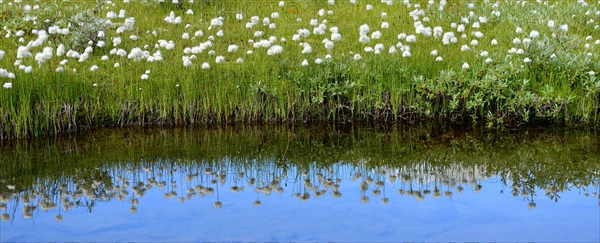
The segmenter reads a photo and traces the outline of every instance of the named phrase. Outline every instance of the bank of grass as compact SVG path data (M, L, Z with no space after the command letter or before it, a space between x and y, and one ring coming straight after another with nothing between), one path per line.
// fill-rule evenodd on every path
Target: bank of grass
M62 133L97 127L140 125L191 125L199 123L224 123L300 122L329 120L344 121L358 120L408 122L430 120L494 127L522 125L538 121L568 124L599 124L600 82L590 71L600 73L599 46L593 43L598 39L599 4L593 3L586 7L573 1L551 1L549 6L530 2L524 6L511 1L499 3L497 10L491 4L477 3L474 9L468 9L465 2L450 1L443 11L427 7L427 1L419 1L430 21L426 26L443 26L444 32L455 31L459 43L444 46L439 39L417 35L417 43L401 42L411 47L411 58L401 58L401 51L393 55L388 54L388 48L397 43L398 33L414 34L413 19L407 14L412 10L397 2L391 6L376 2L372 11L366 11L364 0L355 5L339 0L335 5L312 1L286 1L284 8L271 1L200 1L177 4L133 1L128 4L118 1L112 5L102 1L56 2L45 1L38 4L43 11L22 12L25 3L10 5L2 3L2 36L12 30L13 37L0 39L0 46L7 54L0 61L0 67L16 74L16 78L0 80L12 83L13 88L0 90L0 138L7 139ZM105 18L110 10L116 12L126 10L126 16L135 18L134 28L119 35L114 30L123 23L123 19L112 19L114 26L106 28L106 48L95 48L86 63L71 59L64 65L58 64L64 57L54 57L39 67L33 57L23 59L21 65L33 66L32 73L24 73L15 64L16 48L37 37L31 31L55 25L67 27L71 17L86 11L98 18ZM336 25L343 38L328 52L320 42L329 36L312 35L300 41L311 44L314 52L302 55L299 43L291 40L299 28L313 29L308 22L313 18L327 21L327 29ZM130 59L109 54L115 36L121 36L123 43L116 47L130 52L133 48L148 45L151 54L158 39L176 42L173 50L160 49L164 60L160 62L135 62ZM61 42L81 54L89 39L95 44L100 39L83 34L87 31L72 27L70 35L52 35L44 45L30 50L34 56L45 46L56 48ZM191 66L184 69L182 62L184 48L198 45L215 35L212 48L217 54L199 53ZM266 48L254 49L247 39L268 39L269 35L288 39L285 43L278 41L285 51L277 56L267 56ZM471 11L489 20L478 29L470 27L475 18L466 27L464 40L449 24L458 22ZM279 12L282 18L270 20L278 26L273 30L259 23L250 31L244 26L251 16L269 17L272 12ZM365 24L383 33L382 38L366 44L358 42L360 25ZM532 29L541 32L528 48L512 44L514 38L526 38ZM474 31L481 31L484 35L470 51L461 52L460 45L469 45ZM183 19L182 25L171 25L162 19L172 11ZM386 47L381 54L366 53L363 48L382 42ZM219 16L224 16L224 27L209 29L210 20ZM195 30L203 30L204 36L186 40L180 38L185 31L193 38ZM25 42L21 44L13 34L18 30L25 30ZM435 48L444 59L438 63L429 53ZM493 62L486 64L479 54L487 50ZM524 54L507 54L511 47L524 48ZM334 15L317 16L318 9L332 10ZM230 44L239 45L239 52L226 52ZM557 27L551 31L547 26L548 19L556 21ZM560 23L570 26L567 34L558 30ZM24 16L37 16L41 21L23 21ZM217 55L225 56L226 63L214 63ZM390 29L379 29L382 20L390 23ZM265 31L263 37L253 38L255 30ZM244 13L244 21L236 20L235 13ZM203 61L210 64L210 70L200 68ZM515 34L516 27L524 28L525 34ZM318 57L326 61L321 65L313 64ZM470 69L461 70L462 63L469 63ZM148 81L140 79L150 69ZM224 37L215 36L218 30L224 30ZM244 64L235 64L238 57L244 58ZM498 39L499 45L490 45L491 39ZM362 60L353 60L354 54L361 54ZM98 65L99 71L89 71L92 65ZM494 10L500 11L500 16L489 15ZM109 61L100 61L103 55L109 55ZM129 40L130 35L139 36L137 41ZM525 57L532 59L531 63L523 63ZM54 72L61 65L65 72ZM195 15L185 15L191 8ZM382 19L381 12L386 12L388 17ZM305 58L309 66L300 65ZM245 54L247 50L254 50L252 55ZM112 67L117 61L121 68Z

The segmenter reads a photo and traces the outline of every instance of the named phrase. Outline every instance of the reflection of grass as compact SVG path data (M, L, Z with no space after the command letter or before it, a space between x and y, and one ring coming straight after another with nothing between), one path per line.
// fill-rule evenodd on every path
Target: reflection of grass
M336 189L337 178L363 179L361 191L371 191L372 197L385 197L385 181L399 184L401 192L421 200L428 195L452 197L453 191L459 193L470 183L476 193L481 187L477 181L497 175L514 196L520 195L532 200L536 188L545 188L546 196L558 200L559 193L574 186L582 189L598 181L600 154L596 133L592 131L577 131L561 133L490 134L441 132L433 130L405 130L395 128L384 131L349 128L289 128L285 127L255 128L234 128L224 129L186 129L131 131L108 130L85 135L85 138L73 137L7 145L3 148L0 174L3 199L7 195L6 185L15 185L14 191L28 193L34 186L44 191L59 189L78 190L81 194L101 200L108 198L128 198L125 194L106 195L104 190L114 190L118 185L131 188L134 196L141 197L148 188L126 180L133 176L166 191L165 198L185 197L172 186L170 181L182 181L166 171L176 168L186 171L185 181L203 178L193 192L207 195L215 193L214 185L237 179L244 182L224 190L243 191L246 185L266 194L283 192L281 187L268 185L291 179L302 181L303 190L298 190L298 199L307 200L312 196L305 191L313 189L313 197L317 198L329 192L338 198L342 193ZM352 171L335 167L338 163L353 165ZM89 202L79 201L76 206L93 208ZM59 201L58 194L50 197L48 203ZM291 178L275 178L284 174Z
M78 170L89 169L122 161L136 165L144 161L167 159L179 161L183 163L221 161L226 157L233 163L244 165L258 161L272 163L284 169L293 165L306 168L315 162L320 166L327 166L341 161L366 167L385 166L397 166L415 163L427 163L437 167L443 167L452 163L484 166L492 174L500 174L504 171L511 171L509 179L528 178L537 182L547 180L538 173L548 176L547 182L571 181L582 180L588 183L592 178L594 169L598 168L598 142L594 132L588 132L513 134L490 134L441 132L424 129L405 130L396 128L386 132L351 128L289 128L285 127L251 128L235 128L152 130L137 131L125 130L109 130L85 135L85 138L73 137L7 145L2 150L2 178L7 181L43 176L60 178L62 174L75 175ZM104 178L100 172L95 172L94 178Z

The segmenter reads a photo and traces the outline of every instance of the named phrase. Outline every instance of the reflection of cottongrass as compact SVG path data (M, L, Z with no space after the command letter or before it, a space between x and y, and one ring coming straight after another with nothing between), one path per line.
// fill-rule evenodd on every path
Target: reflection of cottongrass
M301 201L302 201L304 202L308 200L309 198L310 200L310 194L308 192L304 192L301 198L300 197Z
M222 208L222 202L218 201L216 201L215 203L214 201L213 207L218 209Z
M363 181L360 186L360 190L363 192L368 190L368 186L369 187L367 182L365 181Z
M415 194L415 197L418 202L422 202L424 201L424 197L422 193L419 192Z
M389 198L385 197L383 198L382 199L382 204L387 205L389 202Z
M333 182L341 183L342 179L351 175L366 178L359 184L364 190L360 199L362 203L368 203L370 199L365 192L371 189L372 196L381 197L381 204L389 204L389 198L385 197L385 177L394 181L399 178L395 176L407 172L408 183L399 183L398 193L402 195L407 193L421 203L435 189L434 198L439 198L441 193L438 187L446 189L443 195L451 197L450 188L456 188L457 193L465 189L456 183L466 184L470 182L475 190L480 190L481 186L476 181L485 181L485 177L481 177L479 171L474 174L470 170L466 176L462 169L434 171L429 168L425 171L421 168L416 169L408 168L395 169L391 168L373 170L361 168L363 174L346 171L336 171L330 168L327 174L325 170L311 168L304 172L305 177L299 179L301 170L282 171L277 168L269 167L268 170L257 168L246 168L256 179L251 179L262 187L250 187L255 191L263 192L267 194L273 191L284 192L283 184L288 189L288 183L295 183L293 191L299 191L293 196L302 201L307 201L312 196L316 199L325 196L330 193L332 198L340 198L342 194L339 190L340 185ZM137 210L138 202L136 188L145 188L145 186L164 184L166 199L173 198L177 187L183 187L180 193L188 193L183 197L179 197L178 201L183 202L187 199L191 200L193 196L205 196L218 189L202 187L200 183L208 186L211 179L219 180L221 175L228 173L224 180L232 192L242 192L247 180L240 180L241 177L250 176L239 172L241 168L233 168L215 167L218 173L211 172L206 175L202 173L203 167L180 171L179 177L167 168L162 169L166 171L143 170L148 174L140 176L149 180L144 183L138 178L119 178L122 186L117 183L113 186L107 185L107 181L97 179L89 185L81 185L60 184L61 194L58 198L65 211L75 205L69 200L73 200L76 193L94 196L98 199L110 194L110 198L125 199L124 194L129 195L126 190L130 181L133 186L129 188L134 191L134 196L127 198L133 210ZM18 196L5 195L12 200L17 197L25 205L45 202L49 203L53 198L51 193L25 193ZM32 217L36 209L34 205L30 212L24 212L24 217ZM69 188L73 189L78 188L83 191L67 192ZM39 208L46 208L52 204L38 205ZM0 204L0 208L6 208L6 204ZM372 189L368 181L374 184ZM518 194L523 190L519 187ZM186 183L180 183L185 178ZM342 172L349 173L342 176ZM595 192L589 193L598 196ZM517 188L520 183L515 183ZM188 179L187 175L193 175Z

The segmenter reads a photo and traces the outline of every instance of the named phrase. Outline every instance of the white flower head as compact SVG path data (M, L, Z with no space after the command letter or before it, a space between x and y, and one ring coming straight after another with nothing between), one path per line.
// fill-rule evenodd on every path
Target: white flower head
M535 38L539 37L539 32L535 30L532 30L529 35L529 36L531 39L535 39Z
M201 67L203 70L207 70L211 68L210 67L209 63L205 62L201 65Z
M461 68L464 70L468 70L470 68L469 64L465 62L465 64L464 62Z
M569 29L567 24L563 24L560 26L560 30L564 33L567 33Z

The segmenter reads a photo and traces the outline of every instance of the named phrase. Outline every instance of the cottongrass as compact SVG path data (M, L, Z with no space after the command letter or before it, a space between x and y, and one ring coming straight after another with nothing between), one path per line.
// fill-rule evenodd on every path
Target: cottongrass
M465 108L468 100L460 101L452 107L410 104L404 101L428 103L429 90L439 90L438 80L476 80L472 75L499 77L498 83L505 82L504 78L542 81L549 76L572 82L585 82L584 86L574 86L572 90L556 89L541 100L554 101L560 97L593 97L575 99L560 109L569 109L578 120L599 120L593 104L596 92L581 87L595 87L588 75L573 75L570 70L581 72L598 72L596 52L600 41L593 31L599 20L591 3L588 7L567 3L555 3L555 8L534 2L526 5L535 12L522 12L523 8L510 3L495 3L433 2L424 6L419 3L386 1L368 4L357 1L333 1L335 9L323 6L293 15L289 4L261 3L269 12L262 15L251 9L236 9L233 18L226 18L210 4L202 4L202 18L195 7L178 10L167 7L154 9L133 1L127 4L116 2L101 9L99 14L102 27L82 36L80 49L63 40L78 34L79 29L58 23L48 23L45 27L26 20L27 30L19 26L7 25L2 31L2 43L14 43L15 48L0 50L0 64L5 71L0 73L0 78L18 78L14 83L29 85L34 83L21 82L49 72L58 84L73 76L85 76L85 82L102 84L99 79L138 82L136 70L158 67L152 80L168 83L172 81L198 90L184 92L174 96L175 90L147 88L142 94L146 101L168 97L180 97L188 103L184 107L196 107L201 110L182 108L186 121L195 116L211 116L227 119L235 109L245 114L270 120L287 120L300 114L308 118L337 119L343 110L345 117L374 112L382 107L381 92L387 92L394 95L383 103L397 120L400 111L414 110L408 113L424 116L482 111L490 107ZM112 81L106 90L116 90L116 98L107 93L100 94L110 100L132 100L141 93L131 93ZM568 7L581 12L582 25L557 13ZM581 57L570 63L582 67L562 69L551 60L564 62L568 56ZM545 117L544 111L533 108L538 103L531 101L517 110L537 110L533 116ZM160 108L174 113L154 112L158 107L135 110L168 116L179 114L175 109ZM515 66L521 71L510 70L511 77L494 75L494 71ZM448 97L463 97L459 94L439 93L445 105ZM236 1L224 3L222 10L234 9ZM424 77L418 85L403 80ZM308 9L313 5L309 2L293 2ZM503 101L501 109L508 109L512 101ZM555 48L558 43L569 43L566 49ZM215 79L222 80L219 87L210 85ZM528 90L537 97L541 97L539 90ZM261 103L257 97L269 97L266 103ZM538 22L527 21L533 16L540 17ZM126 68L108 70L109 65ZM2 114L11 119L22 116ZM174 117L154 120L181 120ZM490 32L491 22L498 31ZM198 75L198 70L207 70L204 75ZM41 120L49 122L56 119L49 117ZM342 16L353 17L335 22ZM261 88L253 85L261 79ZM345 88L341 83L356 84ZM390 21L405 17L407 21ZM392 80L403 79L391 86ZM455 73L460 69L473 71ZM320 80L318 85L308 80ZM372 87L382 87L376 93ZM6 120L6 124L20 123ZM555 115L558 120L566 115ZM449 6L457 12L448 12ZM40 14L32 10L29 15ZM344 100L358 103L351 105ZM13 103L2 102L8 107ZM507 12L515 14L507 18ZM62 62L68 59L78 62ZM24 15L16 18L31 18ZM153 82L144 85L159 85ZM448 90L463 90L455 87ZM167 104L165 100L156 104ZM380 73L372 76L366 73Z

